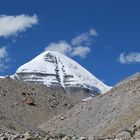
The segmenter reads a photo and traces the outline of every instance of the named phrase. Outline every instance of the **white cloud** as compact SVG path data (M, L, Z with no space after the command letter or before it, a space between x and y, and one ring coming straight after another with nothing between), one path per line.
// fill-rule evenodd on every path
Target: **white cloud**
M61 41L57 43L50 43L48 47L45 48L45 50L47 50L59 52L65 55L72 56L72 57L74 56L78 56L82 58L84 58L88 55L87 54L91 52L91 49L89 47L81 46L74 47L70 44L65 41Z
M97 36L98 35L96 31L97 30L91 29L87 32L82 34L81 34L72 39L72 41L70 43L65 41L60 41L57 43L50 43L48 47L45 48L45 50L47 50L56 51L69 56L78 56L83 58L87 56L87 53L88 55L91 51L90 46L96 41L92 39L93 36Z
M90 29L89 34L93 36L98 36L98 34L96 30L94 29Z
M56 51L66 55L70 55L68 54L72 51L72 47L69 45L71 44L69 44L65 41L60 41L57 43L50 43L49 46L44 50Z
M8 68L7 62L9 62L9 58L8 53L6 47L1 47L0 50L0 72L2 72L6 69Z
M97 30L91 29L87 32L82 34L81 34L72 39L71 45L72 44L74 46L78 46L76 45L80 46L83 45L81 46L85 45L83 46L89 46L94 42L92 38L94 36L98 36L97 32L95 31Z
M87 56L87 54L91 52L91 49L89 47L85 47L79 46L75 48L74 48L72 53L70 54L73 56L79 56L83 58Z
M0 60L7 58L8 54L7 55L6 47L2 47L1 49L0 47Z
M140 63L140 52L133 52L128 54L124 53L121 53L118 60L121 64L131 64Z
M33 25L38 23L38 19L36 15L30 16L23 14L22 15L14 16L1 15L0 18L0 37L6 37L14 35L16 35L20 32L26 31L26 29L32 27Z

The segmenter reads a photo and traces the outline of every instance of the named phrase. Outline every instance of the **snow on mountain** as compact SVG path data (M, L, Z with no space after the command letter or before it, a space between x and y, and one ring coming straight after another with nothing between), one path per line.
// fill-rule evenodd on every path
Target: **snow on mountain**
M88 90L93 91L100 94L107 92L110 88L98 79L84 68L79 64L70 58L69 58L66 56L57 52L51 51L46 51L41 54L29 62L23 65L17 69L15 76L18 80L28 81L29 82L33 82L45 85L49 87L56 87L71 88L71 87L76 88L83 88Z

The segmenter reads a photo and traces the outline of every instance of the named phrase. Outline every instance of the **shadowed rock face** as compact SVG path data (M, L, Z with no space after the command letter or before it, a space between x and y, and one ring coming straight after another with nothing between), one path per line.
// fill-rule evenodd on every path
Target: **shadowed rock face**
M86 98L90 96L94 97L95 96L100 95L100 93L99 93L97 88L94 89L96 90L90 90L85 88L75 87L67 87L66 86L65 91L67 94L67 95L72 96L77 98L82 99Z
M77 105L73 108L65 113L62 114L55 117L51 120L48 122L42 124L38 127L46 131L50 131L50 132L58 134L60 133L72 136L74 135L79 136L109 136L114 137L118 134L124 131L123 135L127 133L125 130L127 129L129 130L131 126L137 122L140 118L140 75L138 72L138 74L131 76L131 77L124 80L118 84L107 93L103 95L100 95L87 102L84 102ZM120 137L121 134L117 136Z

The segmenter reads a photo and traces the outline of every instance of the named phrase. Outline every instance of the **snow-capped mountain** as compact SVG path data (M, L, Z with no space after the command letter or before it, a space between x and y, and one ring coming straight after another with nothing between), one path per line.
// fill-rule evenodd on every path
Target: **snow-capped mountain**
M45 85L49 87L62 87L64 88L66 92L70 92L73 87L73 89L75 88L78 92L80 89L84 89L87 92L97 94L101 94L107 92L110 88L98 79L84 68L79 64L70 58L69 58L66 56L57 52L51 51L46 51L41 54L29 62L25 64L18 68L14 77L19 80L23 80L24 81L37 83Z

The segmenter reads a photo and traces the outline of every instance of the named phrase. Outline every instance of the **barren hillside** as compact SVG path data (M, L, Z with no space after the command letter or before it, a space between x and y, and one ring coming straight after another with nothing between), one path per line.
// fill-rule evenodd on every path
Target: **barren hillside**
M139 73L137 74L132 76L124 80L115 86L112 90L107 93L103 95L98 96L87 102L84 102L77 105L73 108L62 115L58 115L48 122L44 123L41 125L39 127L46 131L57 134L60 133L73 136L73 135L80 136L85 136L89 137L90 136L102 137L108 136L113 137L119 133L120 133L128 129L134 125L140 118L140 75Z

